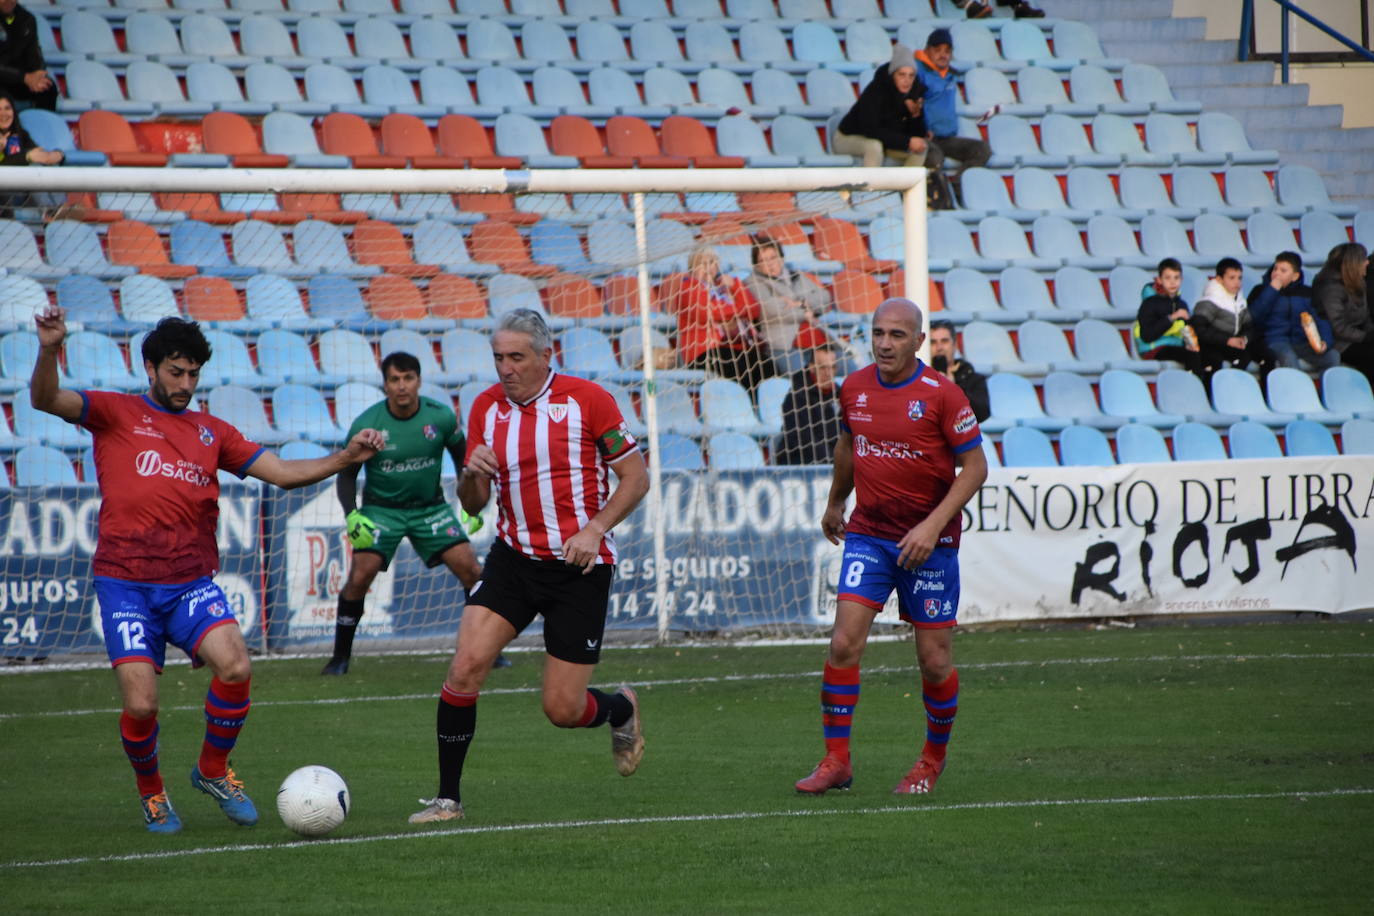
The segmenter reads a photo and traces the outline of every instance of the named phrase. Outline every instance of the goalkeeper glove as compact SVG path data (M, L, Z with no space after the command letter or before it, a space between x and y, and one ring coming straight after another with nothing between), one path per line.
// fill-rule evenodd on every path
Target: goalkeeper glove
M354 549L366 549L373 546L378 529L376 524L359 510L355 509L346 515L346 534L350 543Z
M483 527L484 521L480 515L470 515L460 507L458 515L458 520L469 536L473 535Z

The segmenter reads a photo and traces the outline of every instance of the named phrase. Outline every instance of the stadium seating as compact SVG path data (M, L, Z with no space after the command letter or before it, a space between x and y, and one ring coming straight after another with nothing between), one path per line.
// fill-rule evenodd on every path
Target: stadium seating
M1156 463L1168 462L1173 460L1163 436L1157 428L1139 423L1128 423L1117 429L1115 438L1118 458L1121 464Z
M1009 428L1002 436L1002 462L1005 467L1011 468L1034 467L1059 467L1059 461L1049 437L1041 430L1024 426Z

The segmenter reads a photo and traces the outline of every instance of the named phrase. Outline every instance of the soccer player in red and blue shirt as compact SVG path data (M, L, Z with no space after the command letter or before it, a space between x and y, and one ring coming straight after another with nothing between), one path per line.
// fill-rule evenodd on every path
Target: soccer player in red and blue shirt
M833 476L821 530L832 543L844 543L835 623L823 676L821 703L825 756L810 775L794 784L798 792L816 794L851 787L850 728L860 689L860 663L872 622L896 588L901 618L913 625L927 721L925 744L916 763L892 790L894 794L930 794L942 771L958 701L958 676L952 659L952 637L959 597L958 550L962 508L986 479L987 467L977 421L962 389L917 358L924 336L922 310L908 299L886 299L875 312L872 325L873 364L848 376L841 390L842 431L835 448ZM856 490L856 506L846 525L844 514L847 497Z
M191 785L213 797L230 820L246 826L257 822L257 811L227 762L249 709L250 664L247 648L224 593L212 578L217 570L218 470L249 476L289 489L318 481L374 455L383 441L375 429L359 432L343 450L315 459L283 460L246 439L233 426L213 416L188 409L211 348L196 323L166 317L144 339L141 352L150 387L146 395L60 389L57 360L67 332L62 308L52 308L35 317L40 347L31 382L30 401L34 407L85 427L93 433L95 466L102 497L92 569L105 643L122 694L121 737L138 784L147 830L174 834L182 824L167 798L158 763L158 678L169 642L214 672L205 703L206 728L200 758L191 772Z

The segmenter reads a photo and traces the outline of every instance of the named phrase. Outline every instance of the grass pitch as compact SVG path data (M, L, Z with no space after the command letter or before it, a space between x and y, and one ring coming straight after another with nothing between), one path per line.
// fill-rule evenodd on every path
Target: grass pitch
M171 912L368 913L502 910L513 913L1318 912L1370 912L1374 892L1374 623L1352 622L1034 632L964 632L955 636L962 691L948 768L932 798L888 795L917 753L924 725L911 641L870 645L854 730L855 788L820 798L798 797L791 785L819 760L819 646L610 650L596 682L639 684L649 748L639 774L624 780L612 768L607 730L561 732L543 720L537 694L541 655L518 654L515 668L495 671L482 697L464 784L467 820L431 829L411 828L404 820L436 786L433 720L447 657L359 657L346 679L320 678L318 660L261 660L255 667L252 714L232 761L263 816L257 828L237 828L187 782L201 739L207 673L171 666L162 679L161 761L170 794L186 826L177 837L156 837L143 830L132 775L118 741L115 680L107 670L0 675L0 898L5 912ZM309 762L332 766L349 781L355 809L340 830L320 841L298 840L275 817L274 790L288 772Z

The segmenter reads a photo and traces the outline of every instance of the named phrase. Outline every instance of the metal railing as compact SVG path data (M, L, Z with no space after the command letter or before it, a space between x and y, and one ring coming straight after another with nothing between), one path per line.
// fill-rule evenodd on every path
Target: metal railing
M1289 80L1290 61L1296 59L1306 62L1362 60L1374 63L1374 54L1369 48L1370 25L1367 5L1361 3L1361 29L1364 45L1351 39L1288 0L1272 0L1280 9L1280 51L1276 58L1280 63L1282 83L1287 84ZM1290 12L1348 48L1354 53L1313 53L1295 54L1290 51ZM1238 60L1243 61L1254 59L1275 59L1275 55L1257 53L1255 46L1255 0L1243 0L1240 33L1238 41Z

